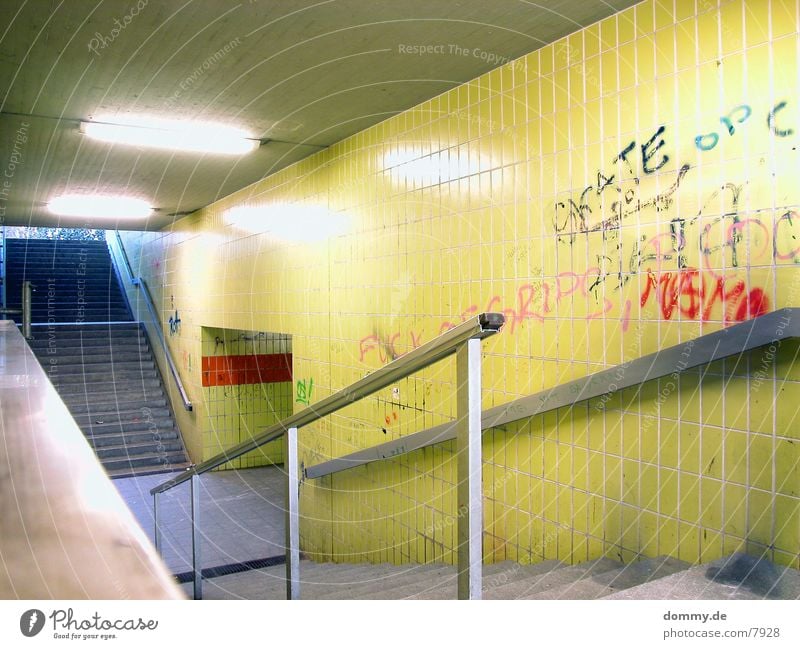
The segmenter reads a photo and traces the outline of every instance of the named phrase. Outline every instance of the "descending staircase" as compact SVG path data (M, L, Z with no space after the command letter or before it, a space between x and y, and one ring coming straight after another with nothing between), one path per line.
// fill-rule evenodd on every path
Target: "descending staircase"
M105 242L7 239L9 307L19 307L22 280L31 280L35 287L32 299L32 334L31 347L111 478L178 470L188 466L185 450L166 397L160 375L142 325L134 321L118 280Z
M800 571L774 565L768 561L743 554L735 554L715 562L697 566L669 557L647 558L627 564L606 558L571 566L553 560L527 565L507 561L484 566L482 599L497 600L532 599L800 599ZM300 567L302 599L376 599L454 599L456 595L456 568L440 564L413 565L316 563L303 560ZM285 599L285 565L279 565L264 569L232 574L203 581L204 599ZM184 584L186 591L190 592L191 584Z

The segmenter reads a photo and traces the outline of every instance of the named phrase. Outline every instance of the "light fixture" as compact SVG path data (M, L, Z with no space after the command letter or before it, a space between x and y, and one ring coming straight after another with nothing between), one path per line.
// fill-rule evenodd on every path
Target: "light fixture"
M266 233L280 240L311 242L320 241L343 234L348 229L350 220L346 214L331 211L319 205L287 204L282 203L260 206L247 205L230 208L225 213L225 221L234 227L253 233Z
M118 219L142 219L148 217L153 212L152 208L145 200L123 196L84 194L66 194L58 197L49 202L47 206L50 212L58 216Z
M241 155L251 152L261 144L260 140L252 138L245 130L216 123L165 119L143 116L119 118L100 116L90 121L80 121L80 131L89 137L100 141L125 145L202 153L212 153L230 155Z

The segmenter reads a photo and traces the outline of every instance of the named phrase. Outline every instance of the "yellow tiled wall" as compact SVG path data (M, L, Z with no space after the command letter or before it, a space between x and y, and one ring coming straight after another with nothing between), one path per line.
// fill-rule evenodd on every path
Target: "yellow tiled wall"
M291 381L247 383L236 385L213 385L203 387L203 403L207 414L203 437L211 442L205 457L211 457L223 448L230 448L253 437L266 428L290 416L293 411L292 403L293 389ZM234 355L291 354L291 336L272 332L239 330L213 327L203 327L201 332L203 357ZM283 463L283 443L281 439L264 445L221 466L221 470L244 468Z
M484 406L492 406L684 341L767 311L800 304L798 142L798 10L796 1L668 2L648 0L381 123L180 221L169 231L126 237L168 312L180 308L183 329L168 341L180 353L199 348L200 327L266 328L292 335L295 380L314 381L313 403L477 311L504 311L508 321L504 331L484 345ZM575 562L601 556L671 555L697 563L743 548L800 568L800 435L795 415L800 395L799 345L794 342L641 386L485 433L486 560L555 558ZM452 445L443 445L302 484L302 549L318 559L405 561L455 560L455 465ZM445 361L299 434L306 466L453 418L453 364ZM348 231L323 242L286 241L269 232L248 233L226 211L240 205L262 206L265 220L301 207L349 220ZM216 448L199 422L188 434L202 437L205 457ZM197 399L199 370L181 367Z

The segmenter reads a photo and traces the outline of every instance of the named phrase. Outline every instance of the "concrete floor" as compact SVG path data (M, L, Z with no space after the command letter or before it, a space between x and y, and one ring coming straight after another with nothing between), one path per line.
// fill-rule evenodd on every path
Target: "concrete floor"
M201 558L202 567L206 568L284 554L284 474L281 467L260 467L252 469L208 472L200 477L201 489L200 496ZM159 496L159 513L163 558L171 572L178 573L191 571L191 527L188 481ZM148 490L169 479L173 474L154 475L113 480L114 484L149 538L153 540L153 498Z

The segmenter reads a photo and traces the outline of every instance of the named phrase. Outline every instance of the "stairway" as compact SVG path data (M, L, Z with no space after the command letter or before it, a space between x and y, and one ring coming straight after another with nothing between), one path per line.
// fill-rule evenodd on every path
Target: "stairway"
M606 557L572 566L552 560L526 566L508 561L484 566L483 600L532 599L800 599L800 571L775 565L765 560L738 553L708 564L696 566L668 557L646 558L627 564ZM415 565L314 563L303 559L300 567L302 599L373 600L402 599L456 599L456 569L440 564ZM203 582L203 599L285 599L285 565L216 577ZM191 583L184 585L187 595L191 593Z
M28 342L51 381L111 477L125 477L179 470L188 466L185 450L166 397L161 377L142 325L133 320L104 242L7 239L9 306L19 307L22 281L29 278L36 287L32 300L32 340Z
M7 300L9 308L20 308L22 282L30 279L35 289L32 295L32 323L76 323L129 321L133 319L118 281L106 243L102 241L69 241L38 239L6 239L7 268ZM15 315L14 319L21 323L21 316Z

